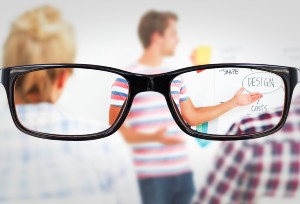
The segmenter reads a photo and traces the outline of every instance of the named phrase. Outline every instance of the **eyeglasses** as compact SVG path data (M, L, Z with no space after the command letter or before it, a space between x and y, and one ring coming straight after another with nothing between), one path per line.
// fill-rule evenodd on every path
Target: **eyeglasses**
M89 140L102 138L110 135L119 129L129 114L129 118L138 118L130 121L135 125L156 123L167 124L163 115L171 114L177 124L183 132L194 137L211 140L233 140L257 138L273 134L283 126L287 118L293 91L299 80L300 70L292 67L258 64L213 64L190 67L159 74L148 75L129 72L113 68L95 65L79 64L40 64L5 68L0 71L0 79L6 90L10 109L13 120L18 129L27 134L37 137L58 140ZM154 92L162 94L170 111L165 112L158 99ZM239 124L245 131L233 132L234 124ZM59 104L60 109L55 112L50 108ZM142 118L149 113L149 121ZM64 112L73 113L71 115Z

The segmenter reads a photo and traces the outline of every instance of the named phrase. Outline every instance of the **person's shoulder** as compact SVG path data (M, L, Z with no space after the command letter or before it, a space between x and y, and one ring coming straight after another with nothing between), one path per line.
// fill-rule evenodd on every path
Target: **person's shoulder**
M84 130L87 131L87 134L96 133L100 130L102 131L108 129L108 125L102 124L97 121L74 114L66 110L65 107L60 104L40 103L38 104L34 104L22 105L17 107L19 113L24 117L26 121L30 121L35 120L39 118L40 120L34 122L37 127L42 126L46 123L56 128L61 127L61 124L63 124L67 127L64 127L64 131L69 134L79 132L84 135Z
M136 62L134 62L126 66L124 67L126 67L126 71L132 72L135 73L141 72L139 71L144 69L144 65L143 67L140 63Z
M288 117L285 123L281 129L277 132L271 135L259 138L252 139L241 141L236 141L224 142L224 145L228 148L231 146L247 149L251 149L257 151L257 149L266 147L274 145L274 143L285 143L291 141L295 142L300 143L300 139L298 139L298 128L300 121L300 100L293 102L290 108ZM271 110L267 112L244 117L244 118L235 125L239 125L250 126L257 126L257 122L267 118L268 121L275 121L274 125L277 125L282 116L282 107L278 107Z

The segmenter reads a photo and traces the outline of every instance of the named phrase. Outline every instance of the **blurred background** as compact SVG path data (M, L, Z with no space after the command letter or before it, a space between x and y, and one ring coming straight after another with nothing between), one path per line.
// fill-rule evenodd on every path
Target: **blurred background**
M20 1L0 1L0 45L3 46L13 20L22 13L35 7L49 4L59 9L66 20L72 24L75 30L77 42L77 48L76 63L95 64L125 69L139 58L143 50L137 35L137 27L141 16L150 9L174 11L179 16L178 29L180 42L174 57L168 59L166 63L170 65L170 69L175 69L192 66L190 58L193 50L200 46L210 47L211 55L210 63L237 62L262 63L300 67L300 2L296 0L277 1L271 0L235 0L221 1L187 0L183 1L179 0L166 1L158 0L144 1L136 0L118 1L114 0L108 1L85 1L55 0L50 1L42 0L30 0ZM189 138L190 154L195 175L194 179L197 189L204 181L204 177L211 166L211 161L220 143L215 141L207 145L201 145L193 138ZM0 93L1 113L9 114L5 92L2 86ZM92 86L96 88L97 84L91 84L87 82L80 87L84 90ZM101 108L91 103L87 108L91 111ZM69 100L77 99L78 104L81 100L80 96L69 96ZM12 124L12 120L8 120L0 126ZM4 51L0 49L0 57ZM299 87L295 91L299 93Z
M299 36L299 3L295 0L289 0L284 3L280 1L264 0L245 1L231 0L226 2L222 1L192 1L188 0L184 2L177 0L171 2L167 1L140 1L136 0L124 1L82 1L72 2L67 0L63 1L38 1L28 0L21 3L17 1L1 2L1 31L0 35L2 45L8 33L10 24L16 17L27 10L40 5L50 4L60 9L65 17L75 27L78 45L77 62L103 65L121 68L129 64L139 56L142 50L137 35L137 26L141 16L150 9L171 10L178 14L179 18L178 30L180 39L180 43L175 57L169 60L174 68L179 68L191 65L189 58L192 50L199 45L207 45L212 47L217 53L213 62L235 61L290 65L299 65Z

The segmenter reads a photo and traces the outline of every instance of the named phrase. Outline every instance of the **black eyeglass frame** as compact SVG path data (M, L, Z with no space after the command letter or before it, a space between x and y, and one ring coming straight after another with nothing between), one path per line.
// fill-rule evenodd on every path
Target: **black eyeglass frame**
M165 73L152 75L133 73L118 69L99 65L81 64L37 64L11 67L0 69L0 83L2 83L6 91L10 110L13 120L17 128L23 132L29 135L41 138L53 140L78 141L91 140L107 137L117 131L121 126L125 120L130 110L134 97L139 93L149 91L153 91L162 94L165 98L170 111L175 121L182 131L189 135L200 139L225 141L232 140L239 140L252 139L266 136L277 132L284 124L288 116L288 114L294 89L300 81L300 71L298 68L282 66L262 64L234 63L225 63L221 64L211 64L188 67ZM277 75L281 77L284 83L285 93L285 102L282 117L277 126L267 131L253 134L244 135L216 135L203 133L192 130L182 117L171 95L171 83L177 76L188 72L200 70L215 69L218 68L245 68L269 72ZM28 129L21 124L17 116L14 101L14 86L18 77L19 77L30 72L55 68L75 68L95 70L104 71L120 75L127 81L129 86L128 95L126 100L122 107L118 117L112 126L106 130L98 133L83 135L58 135L39 132Z

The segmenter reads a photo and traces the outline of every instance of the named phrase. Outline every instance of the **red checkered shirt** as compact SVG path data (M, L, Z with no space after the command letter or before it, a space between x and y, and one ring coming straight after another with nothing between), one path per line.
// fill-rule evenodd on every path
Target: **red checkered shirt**
M300 179L300 102L298 98L292 105L289 114L288 118L283 128L278 132L270 136L252 140L240 141L223 142L218 150L214 163L213 169L208 175L206 179L206 183L200 190L196 204L250 204L254 203L262 197L292 197L300 193L299 185ZM257 127L257 123L258 117L255 121L252 117L251 119L242 121L247 124L236 123L231 129L231 134L235 134L241 132L248 132L244 130L240 127L248 127L254 126L258 132L265 129L262 127ZM265 127L271 127L275 117L281 117L277 109L272 113L270 112L267 117L263 117L264 119L263 123ZM266 125L269 122L271 126Z

